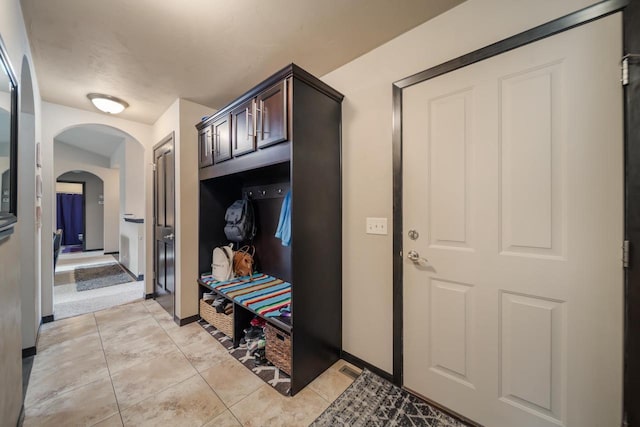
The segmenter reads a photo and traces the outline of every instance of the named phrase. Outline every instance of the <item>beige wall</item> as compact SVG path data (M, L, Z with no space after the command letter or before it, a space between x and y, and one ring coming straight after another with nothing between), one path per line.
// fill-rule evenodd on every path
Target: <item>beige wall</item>
M180 104L180 148L177 154L176 162L180 164L180 175L176 182L176 186L179 190L180 198L180 205L186 208L180 209L177 219L181 225L181 238L179 242L179 252L181 256L181 261L178 265L178 269L183 285L183 293L181 305L181 318L189 317L198 313L198 286L196 281L198 277L198 242L199 230L198 226L199 210L198 142L198 134L195 125L200 122L203 116L213 114L213 109L181 99Z
M8 425L15 425L19 415L22 402L21 357L22 341L21 290L23 286L37 286L33 282L22 283L20 274L21 254L21 240L32 242L36 239L35 224L31 215L26 213L21 217L19 212L19 220L27 224L20 230L16 226L16 233L7 239L0 241L0 420ZM19 1L15 0L0 0L0 33L8 54L10 61L20 85L22 76L22 62L25 55L29 63L32 63L29 45ZM40 137L40 99L39 90L35 75L32 69L35 115L35 140L20 142L29 144L35 149L35 143ZM29 337L34 339L38 324L34 324L36 316L29 316L29 323L25 328L30 332ZM25 166L35 178L35 165L25 162ZM30 259L35 263L38 258L35 253L30 253ZM21 197L22 184L18 183L18 197ZM39 311L30 307L31 313L38 315ZM37 297L36 289L31 289L31 295ZM35 197L31 202L31 206L35 206ZM27 234L21 230L30 230Z
M0 241L0 383L0 419L7 420L8 425L16 425L22 402L21 356L22 352L21 335L21 295L19 283L19 250L18 239L15 235L6 240Z
M144 198L139 196L144 192L144 153L145 149L141 144L126 137L113 154L110 160L111 167L120 169L120 211L121 217L125 215L132 216L138 218L144 217Z
M145 192L145 147L127 136L111 157L111 167L118 167L120 171L120 212L119 261L127 268L137 276L144 275L145 269L145 249L144 224L134 224L124 221L125 217L140 219L145 217L145 197L141 197Z
M199 195L197 131L194 125L201 120L202 116L212 114L213 109L178 98L156 122L153 126L153 136L156 144L174 131L176 188L175 236L176 252L176 290L175 313L177 317L183 319L198 313L198 286L196 281L198 276L198 199Z
M41 303L40 299L41 279L41 220L36 217L36 207L40 205L40 200L36 193L37 177L40 171L36 164L36 129L39 125L35 115L37 101L34 96L34 74L28 59L23 57L20 74L21 85L19 98L20 112L18 119L18 157L19 161L18 180L19 185L18 210L20 219L16 232L20 237L21 280L22 344L23 349L35 347L37 334L41 320Z
M365 217L392 217L392 148L391 144L392 90L393 82L571 12L593 3L593 0L569 0L561 2L553 0L469 0L455 8L381 46L325 76L323 80L345 94L343 109L343 344L344 350L388 372L392 371L392 236L365 235Z

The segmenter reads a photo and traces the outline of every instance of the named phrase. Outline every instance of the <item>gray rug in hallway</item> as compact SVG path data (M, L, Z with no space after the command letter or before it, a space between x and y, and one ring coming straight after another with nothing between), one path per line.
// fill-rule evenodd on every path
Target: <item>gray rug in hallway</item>
M206 331L216 339L228 350L230 354L265 382L273 387L277 391L286 396L290 396L290 376L269 363L265 364L257 364L254 357L248 349L246 344L241 344L236 348L233 347L233 341L223 333L218 330L201 318L198 322Z
M466 427L466 424L446 414L391 383L365 369L361 375L343 392L309 427L323 427L346 426L353 427L364 426L368 427L389 426L454 427Z
M80 267L75 269L74 273L77 291L83 291L111 286L134 281L131 275L127 272L117 263L103 265L92 267Z

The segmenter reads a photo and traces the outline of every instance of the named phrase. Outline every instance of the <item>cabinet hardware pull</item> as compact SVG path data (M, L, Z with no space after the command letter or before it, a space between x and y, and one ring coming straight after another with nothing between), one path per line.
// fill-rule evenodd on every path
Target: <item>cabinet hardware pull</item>
M247 107L246 110L246 131L247 133L246 140L248 140L254 136L254 135L250 133L250 129L252 126L250 127L249 118L250 115L253 119L253 114L249 113L249 107ZM237 140L236 142L236 150L237 148Z
M259 131L261 136L260 136L259 140L262 140L264 135L264 100L260 99L260 108L256 107L257 114L258 112L259 114L259 125L258 122L257 118L256 121L256 129L255 133L256 137L258 137L258 133Z

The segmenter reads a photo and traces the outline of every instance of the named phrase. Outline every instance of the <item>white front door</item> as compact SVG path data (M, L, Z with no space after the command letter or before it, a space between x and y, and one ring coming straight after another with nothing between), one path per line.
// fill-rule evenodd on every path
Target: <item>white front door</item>
M623 238L623 154L622 89L620 84L621 14L617 14L406 88L403 92L403 116L404 386L487 427L537 426L610 427L620 425L622 409L623 271L620 257ZM409 250L421 257L417 263L408 259ZM416 230L418 239L409 238L409 230Z

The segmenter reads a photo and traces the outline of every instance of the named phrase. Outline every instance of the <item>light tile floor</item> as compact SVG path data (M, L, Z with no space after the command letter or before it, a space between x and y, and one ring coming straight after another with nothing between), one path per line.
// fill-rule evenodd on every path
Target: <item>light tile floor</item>
M284 397L244 367L195 322L179 328L170 317L153 299L128 304L43 325L25 402L25 426L295 426L307 426L352 383L352 379L338 371L346 362L340 360L294 397Z

